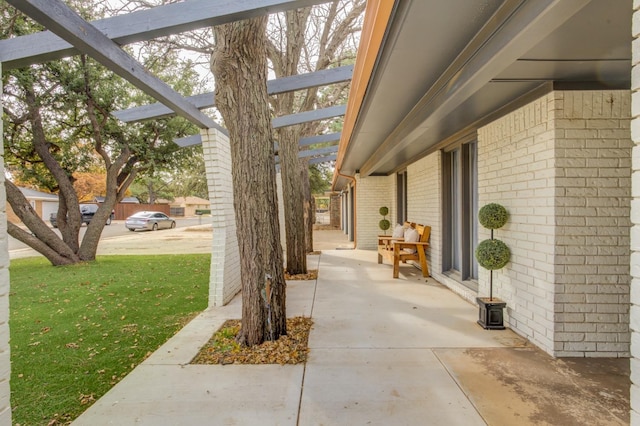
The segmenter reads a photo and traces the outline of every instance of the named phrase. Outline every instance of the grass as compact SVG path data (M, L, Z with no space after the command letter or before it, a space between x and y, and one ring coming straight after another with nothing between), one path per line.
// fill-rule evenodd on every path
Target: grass
M146 256L101 256L96 262L64 267L53 267L43 258L18 259L11 262L10 324L11 342L11 400L14 424L29 425L66 424L77 417L199 312L207 307L210 255L188 255Z

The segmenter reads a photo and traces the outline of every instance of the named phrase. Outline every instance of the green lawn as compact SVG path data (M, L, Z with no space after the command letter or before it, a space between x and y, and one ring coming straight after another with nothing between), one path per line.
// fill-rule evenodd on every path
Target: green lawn
M11 398L14 424L29 425L65 424L74 419L177 331L190 319L207 307L210 255L191 254L163 256L101 256L96 262L65 267L53 267L43 258L18 259L11 262L10 324L11 342Z

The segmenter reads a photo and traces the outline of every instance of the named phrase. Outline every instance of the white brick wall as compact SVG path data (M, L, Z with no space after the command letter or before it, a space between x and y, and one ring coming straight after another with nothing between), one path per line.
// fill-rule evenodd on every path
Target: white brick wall
M495 231L495 237L503 240L512 250L512 259L505 269L494 272L494 294L508 302L507 314L509 326L554 356L628 356L629 347L628 316L629 286L629 221L630 173L629 93L624 91L577 91L551 93L478 130L479 206L495 201L502 204L511 212L507 226ZM488 273L480 268L480 294L488 293ZM480 241L489 237L489 230L480 229Z
M630 296L631 306L630 310L631 350L631 388L630 392L631 414L631 425L640 425L640 280L640 44L639 40L640 32L640 0L634 0L633 5L634 9L632 31L633 40L631 48L632 52L632 77L631 87L632 91L631 136L633 141L632 162L632 187L631 218L632 225L631 232L631 264L630 269L632 278Z
M512 253L511 261L505 269L493 272L493 293L507 302L506 319L510 327L526 337L549 353L553 353L553 318L554 314L553 295L554 269L553 264L554 242L554 222L553 215L555 176L553 154L554 125L553 112L554 104L552 95L548 95L480 129L478 133L478 176L479 206L494 202L504 205L510 213L509 221L503 228L494 231L494 237L502 240L509 246ZM479 267L479 294L489 294L489 272ZM479 226L479 242L490 237L490 231Z
M9 290L10 286L9 269L8 237L7 228L6 201L6 193L4 183L4 153L3 144L0 143L0 425L12 425L10 401L10 372L11 368L10 359L9 330ZM0 141L2 143L3 127L2 120L0 123ZM0 100L0 113L2 110L2 104ZM2 89L2 84L0 81L0 89ZM2 71L0 63L0 75Z
M435 277L442 269L441 239L442 235L442 199L441 195L442 181L441 158L440 152L436 152L412 164L407 167L407 216L410 221L431 226L430 246L427 252L427 257L430 274Z
M213 237L209 297L209 306L222 306L226 304L241 290L240 267L240 262L236 228L235 213L233 203L233 192L229 140L225 135L214 129L201 130L202 142L213 221Z
M391 197L395 183L395 176L369 176L361 179L359 174L355 176L356 180L356 240L357 249L370 250L375 250L377 247L377 236L384 233L379 229L379 221L383 219L379 212L380 207L384 206L388 207L392 215L395 205ZM390 215L386 217L389 221L394 216ZM391 228L387 233L393 232Z
M556 201L556 250L555 254L556 356L629 356L629 295L631 162L630 117L630 93L625 91L556 92L556 178L558 187Z

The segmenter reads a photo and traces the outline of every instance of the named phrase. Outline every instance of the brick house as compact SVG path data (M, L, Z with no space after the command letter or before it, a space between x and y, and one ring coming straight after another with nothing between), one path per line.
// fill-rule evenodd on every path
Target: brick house
M29 188L19 187L19 189L40 218L46 221L48 221L50 214L57 212L59 203L57 195L34 190ZM20 219L13 211L10 205L7 203L6 207L8 220L14 223L21 223Z
M632 94L631 53L633 7L630 1L452 2L423 1L391 2L369 1L341 140L333 189L342 193L342 227L359 249L376 249L380 206L389 206L392 223L408 220L432 226L429 254L431 276L474 304L476 297L488 295L488 272L478 267L473 252L479 241L489 238L489 232L478 225L477 212L485 203L498 202L510 212L509 223L495 234L511 248L511 262L494 275L493 294L507 302L506 325L554 357L630 357L631 353L634 318L632 276L639 276L636 229L631 223L640 221L633 197L639 195L638 180L632 172L639 165L631 134L638 143L638 95ZM634 72L633 88L639 85ZM639 400L631 402L639 410Z
M210 210L210 204L209 200L194 196L189 196L187 197L176 197L172 202L168 202L171 208L172 215L178 216L191 217L196 216L196 212L199 211ZM181 212L183 214L178 214Z

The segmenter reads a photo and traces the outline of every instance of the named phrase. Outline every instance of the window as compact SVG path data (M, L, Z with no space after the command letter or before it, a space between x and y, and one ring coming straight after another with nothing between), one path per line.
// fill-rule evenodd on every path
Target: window
M402 224L407 220L407 171L402 171L404 172L397 173L397 208L396 212L397 212L396 222Z
M477 145L474 141L456 147L443 154L443 181L444 185L443 198L444 213L443 222L444 226L443 251L443 270L462 282L473 287L477 287L478 266L474 256L474 250L478 243L477 220L478 205L477 168Z

